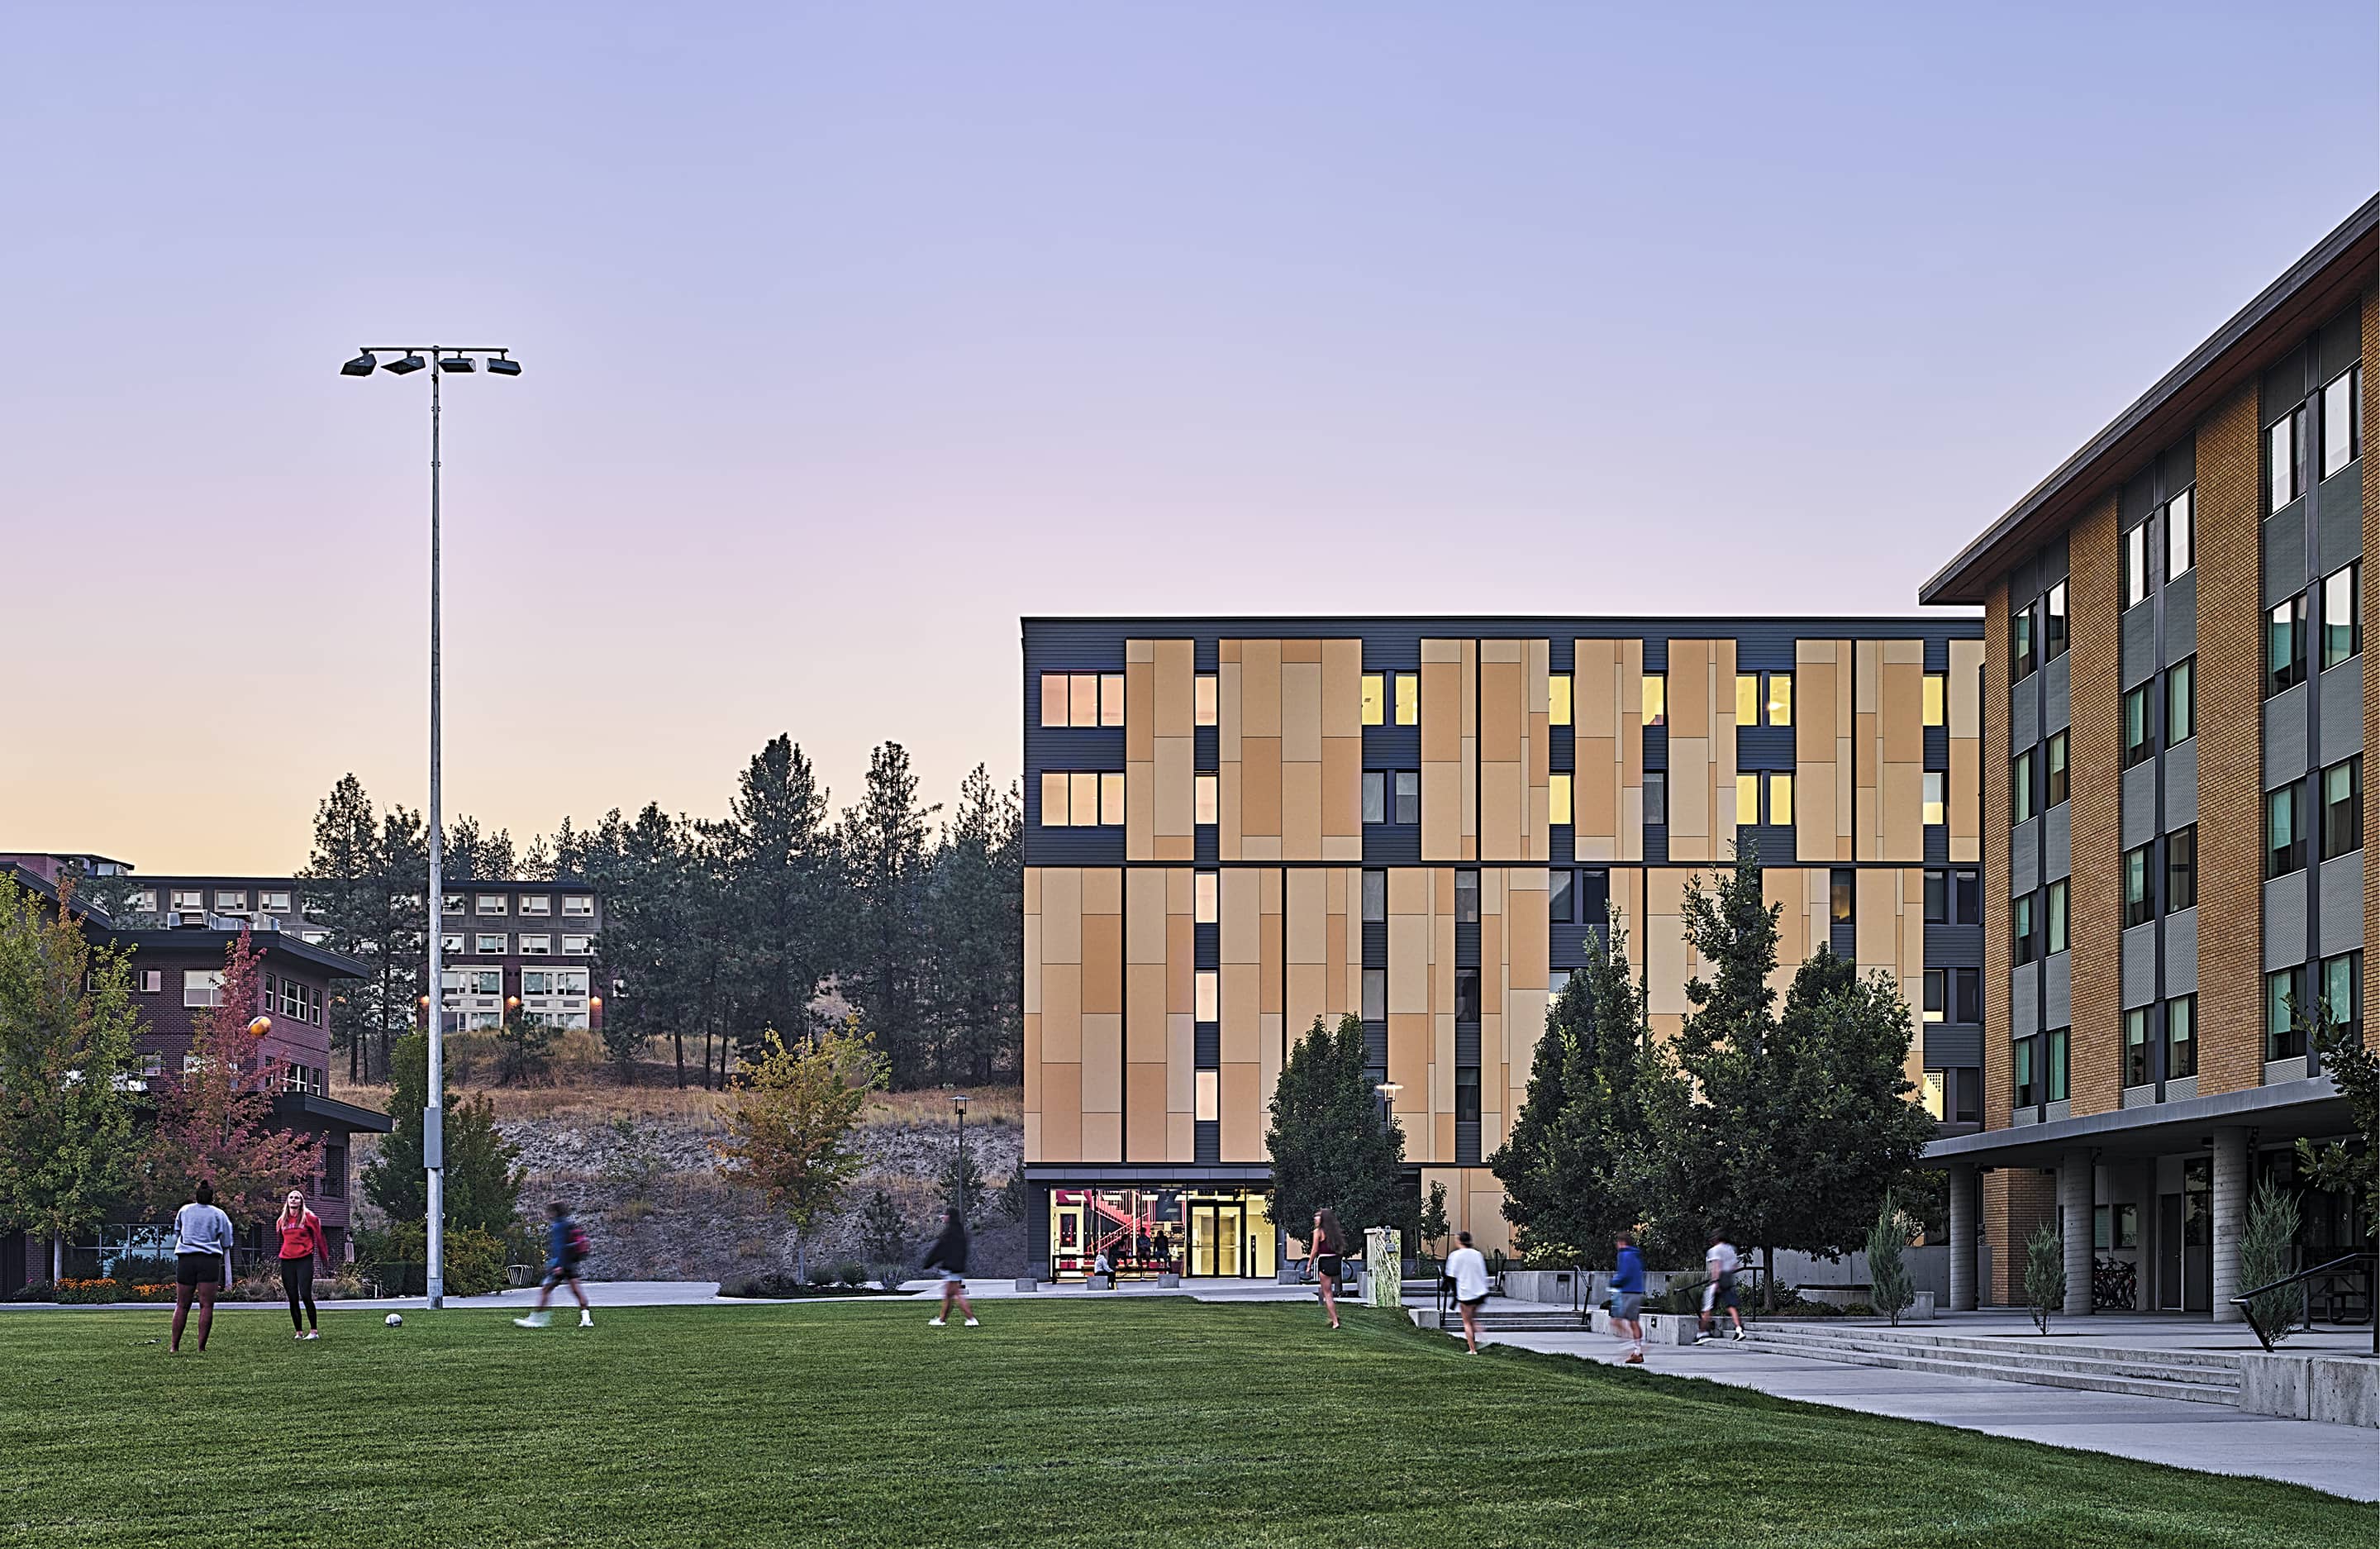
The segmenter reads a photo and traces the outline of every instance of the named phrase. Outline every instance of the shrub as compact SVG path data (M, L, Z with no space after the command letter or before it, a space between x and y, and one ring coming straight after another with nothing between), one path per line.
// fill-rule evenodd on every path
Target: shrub
M868 1273L864 1265L856 1262L847 1262L837 1265L834 1277L841 1286L855 1288L866 1285Z
M822 1264L809 1269L808 1273L808 1286L816 1288L823 1288L834 1284L835 1277L832 1270Z
M1876 1310L1886 1315L1891 1326L1897 1326L1900 1313L1915 1302L1914 1287L1902 1252L1911 1226L1888 1193L1874 1225L1869 1228L1865 1243L1872 1299Z
M2295 1197L2268 1177L2259 1183L2251 1199L2240 1239L2240 1266L2243 1290L2258 1287L2287 1277L2296 1270L2294 1244L2300 1223L2300 1210ZM2302 1282L2252 1298L2246 1309L2251 1323L2277 1346L2294 1329L2307 1322L2306 1285Z
M880 1287L888 1292L898 1291L907 1274L905 1266L897 1262L877 1264L872 1272L872 1277Z
M172 1286L176 1282L177 1266L174 1256L160 1254L137 1255L128 1254L117 1259L111 1272L111 1276L121 1284L138 1286L162 1285Z
M722 1286L720 1296L727 1298L772 1299L795 1298L803 1294L803 1287L794 1275L781 1271L771 1271L739 1277Z
M56 1288L54 1283L45 1279L30 1282L8 1295L6 1299L12 1302L54 1302L58 1299Z
M2023 1285L2026 1304L2040 1333L2046 1335L2052 1314L2063 1310L2067 1288L2062 1240L2054 1225L2046 1222L2038 1226L2027 1241Z
M123 1284L111 1277L80 1280L67 1279L55 1283L54 1299L62 1304L100 1304L138 1300L173 1300L176 1288L172 1284L135 1286Z
M382 1229L357 1233L358 1257L390 1295L420 1294L426 1273L426 1228L421 1222L404 1222ZM477 1228L450 1229L444 1236L445 1293L457 1296L490 1295L504 1288L507 1252L504 1238Z

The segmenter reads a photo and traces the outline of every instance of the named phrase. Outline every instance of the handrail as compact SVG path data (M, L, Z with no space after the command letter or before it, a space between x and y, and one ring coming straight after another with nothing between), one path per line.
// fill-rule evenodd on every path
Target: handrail
M2369 1288L2380 1289L2380 1275L2375 1275L2375 1268L2365 1264L2364 1261L2374 1257L2371 1252L2357 1251L2313 1267L2229 1299L2231 1303L2241 1308L2243 1316L2267 1354L2274 1348L2274 1342L2264 1325L2256 1317L2252 1304L2254 1299L2273 1291L2353 1265L2363 1270ZM2374 1306L2374 1348L2380 1348L2380 1306Z

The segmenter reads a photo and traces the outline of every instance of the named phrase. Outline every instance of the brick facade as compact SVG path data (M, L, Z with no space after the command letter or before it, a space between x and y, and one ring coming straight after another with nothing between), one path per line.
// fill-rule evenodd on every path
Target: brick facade
M2069 534L2070 717L2070 757L2071 873L2070 1092L2074 1116L2112 1111L2119 1105L2124 1049L2121 1024L2121 807L2122 766L2120 656L2122 598L2118 550L2119 504L2113 491L2075 523Z
M1985 1300L1994 1306L2022 1303L2026 1241L2040 1226L2057 1220L2057 1174L2031 1169L2000 1167L1985 1175L1982 1230L1992 1250L1991 1276Z

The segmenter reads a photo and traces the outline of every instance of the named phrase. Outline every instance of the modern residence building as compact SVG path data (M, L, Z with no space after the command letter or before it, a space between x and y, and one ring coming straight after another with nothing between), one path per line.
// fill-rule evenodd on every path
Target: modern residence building
M2070 1313L2092 1311L2094 1275L2141 1307L2238 1318L2241 1228L2255 1179L2294 1177L2293 1141L2347 1130L2347 1110L2309 1049L2301 1018L2320 1003L2369 1039L2364 969L2380 889L2362 846L2374 819L2362 759L2380 725L2380 684L2362 661L2374 605L2361 583L2361 558L2380 536L2380 493L2361 466L2375 421L2362 376L2380 329L2375 299L2375 201L2367 202L1926 582L1921 601L1985 608L1982 701L1985 938L1985 1128L1931 1148L1950 1167L1953 1305L2018 1299L2025 1238L2044 1222L2059 1224ZM2305 1191L2301 1250L2312 1264L2365 1245L2353 1200Z
M1081 1275L1102 1246L1129 1272L1272 1277L1298 1225L1267 1219L1266 1110L1290 1046L1318 1017L1363 1018L1375 1076L1402 1123L1418 1186L1444 1182L1452 1223L1490 1249L1509 1241L1499 1183L1486 1166L1522 1102L1549 997L1584 961L1585 933L1616 904L1648 983L1656 1032L1676 1032L1693 965L1682 938L1684 885L1756 842L1769 897L1784 906L1779 985L1820 944L1897 978L1922 1018L1908 1067L1946 1132L1979 1127L1985 1112L1982 621L1939 618L1039 618L1025 620L1025 1166L1036 1250L1056 1277Z

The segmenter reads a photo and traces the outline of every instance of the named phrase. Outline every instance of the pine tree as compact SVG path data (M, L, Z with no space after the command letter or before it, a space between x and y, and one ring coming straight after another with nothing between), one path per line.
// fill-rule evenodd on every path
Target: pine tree
M900 744L888 742L873 750L861 802L845 810L838 836L850 919L837 984L881 1043L897 1086L920 1084L935 1067L928 1012L926 901L928 820L938 808L919 808L908 756Z
M1021 808L1014 788L1000 793L980 763L966 777L931 861L926 907L929 1014L933 1029L933 1074L942 1079L986 1081L1021 1044L1022 957Z
M677 912L692 927L698 921L727 933L713 936L724 954L715 964L687 963L681 970L680 992L710 1026L733 1038L744 1029L773 1029L798 1041L815 1029L810 1005L834 961L832 946L840 922L835 897L836 856L826 827L827 794L817 783L809 762L787 735L768 741L745 770L727 821L700 829L710 843L717 887L706 887L688 872L680 872L689 890L676 900Z
M327 1008L327 1025L333 1045L348 1050L350 1083L363 1080L368 1046L378 1027L377 968L378 934L384 925L385 899L379 894L383 870L379 816L356 774L345 774L317 809L311 853L298 875L308 899L308 913L327 932L323 945L373 967L376 974L360 988L334 994Z
M1372 1226L1405 1226L1412 1211L1403 1178L1403 1133L1394 1119L1382 1117L1378 1097L1366 1073L1366 1058L1362 1020L1351 1013L1330 1030L1319 1016L1289 1053L1271 1100L1266 1146L1271 1159L1270 1217L1293 1237L1304 1237L1317 1210L1332 1206L1346 1230L1357 1233Z
M490 882L514 879L517 873L515 848L508 830L501 829L486 834L476 818L463 814L446 823L441 870L447 884L475 881Z

